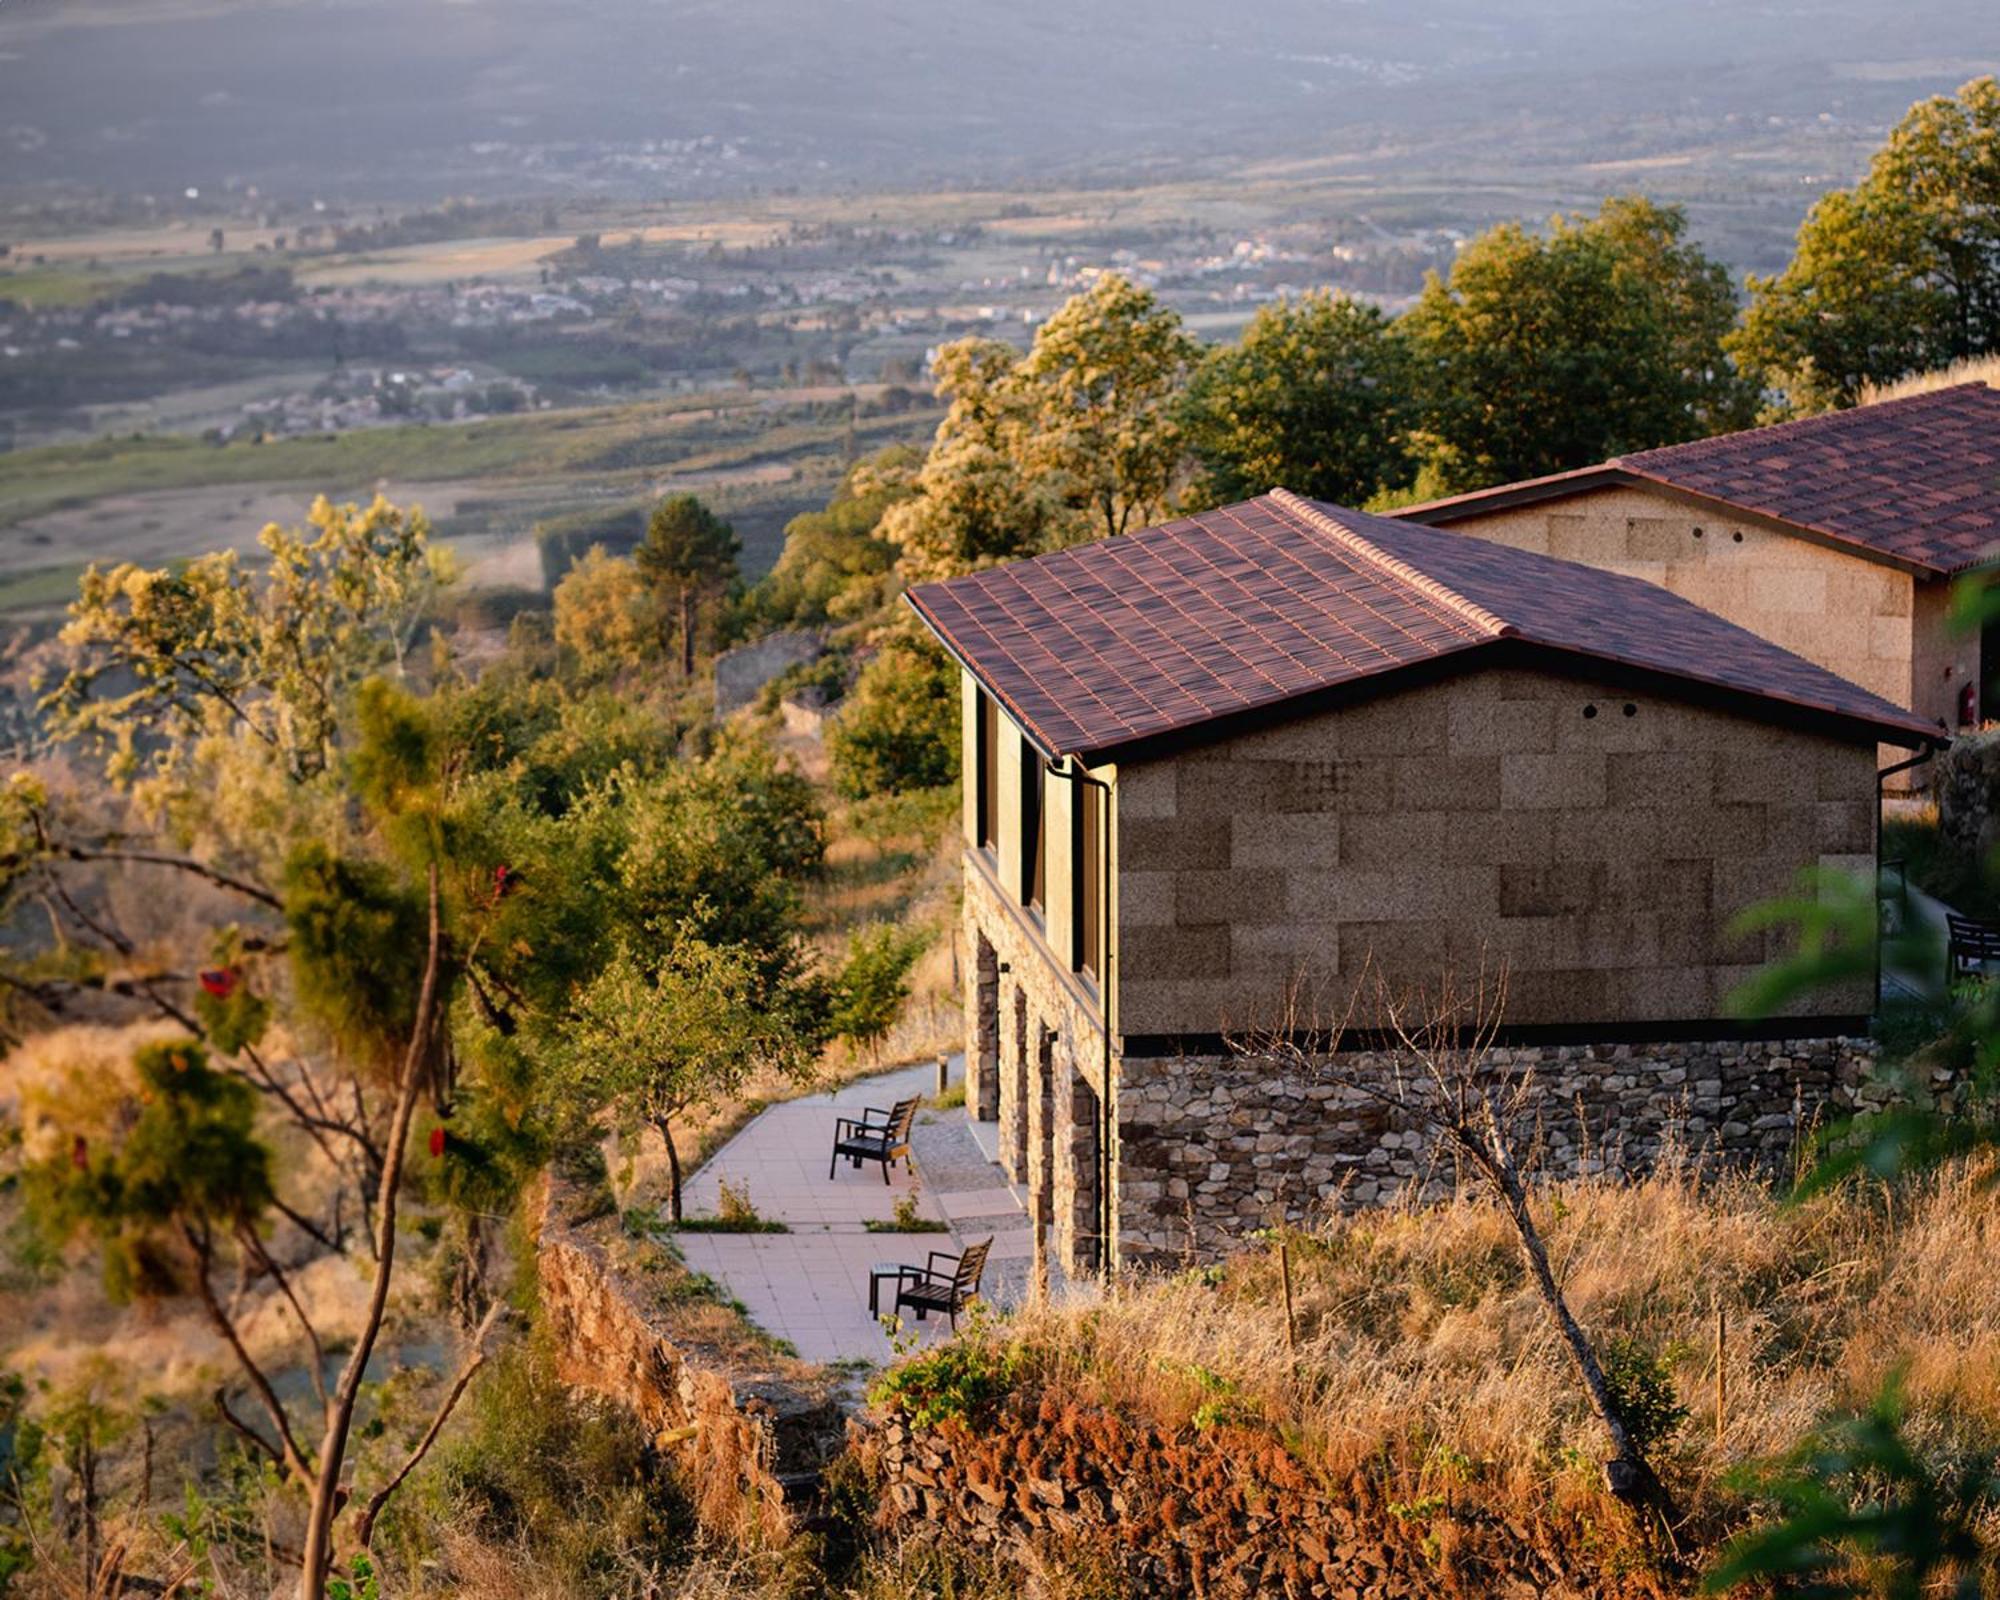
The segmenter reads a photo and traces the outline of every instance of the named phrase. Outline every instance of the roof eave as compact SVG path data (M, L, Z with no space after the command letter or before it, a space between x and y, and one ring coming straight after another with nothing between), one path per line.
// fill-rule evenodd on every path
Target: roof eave
M1713 514L1735 519L1884 566L1921 579L1947 577L1997 559L2000 555L1977 558L1949 567L1898 555L1866 542L1702 491L1691 489L1666 478L1615 461L1392 510L1385 515L1441 528L1455 527L1484 516L1615 487L1639 488Z
M1073 752L1061 749L1002 691L978 668L952 638L941 622L919 600L915 591L906 590L901 597L947 653L1004 710L1026 738L1048 762L1057 763Z

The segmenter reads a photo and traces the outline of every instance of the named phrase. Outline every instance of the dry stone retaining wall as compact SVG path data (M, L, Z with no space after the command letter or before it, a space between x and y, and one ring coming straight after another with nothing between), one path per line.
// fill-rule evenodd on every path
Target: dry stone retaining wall
M1119 1592L1237 1600L1280 1595L1292 1600L1528 1600L1532 1597L1637 1597L1661 1592L1643 1573L1620 1572L1603 1530L1524 1522L1471 1507L1390 1505L1379 1487L1360 1475L1336 1484L1315 1473L1265 1431L1232 1427L1174 1432L1045 1398L1011 1400L996 1417L920 1430L893 1414L857 1426L857 1447L883 1486L882 1521L924 1538L943 1530L1017 1558L1029 1574L1051 1563L1072 1565Z
M701 1350L670 1337L650 1308L648 1290L615 1267L595 1225L567 1216L565 1188L552 1182L545 1187L537 1253L540 1319L551 1337L558 1375L567 1386L625 1406L656 1437L678 1448L693 1487L697 1513L710 1531L748 1547L781 1544L793 1530L786 1490L815 1482L819 1471L843 1443L844 1411L831 1389L776 1369L744 1370L716 1351Z

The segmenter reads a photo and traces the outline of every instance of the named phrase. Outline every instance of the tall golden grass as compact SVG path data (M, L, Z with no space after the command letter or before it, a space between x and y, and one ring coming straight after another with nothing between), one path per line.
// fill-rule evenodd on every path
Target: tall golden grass
M1290 1240L1297 1346L1288 1345L1275 1247L1250 1249L1217 1269L1189 1270L1120 1292L1104 1303L1045 1306L1008 1325L1045 1394L1179 1428L1220 1414L1267 1423L1304 1461L1337 1479L1362 1471L1404 1501L1452 1491L1504 1511L1589 1510L1606 1443L1523 1270L1506 1216L1485 1198L1468 1195L1442 1205L1341 1216ZM1653 1453L1696 1547L1710 1547L1742 1527L1755 1509L1732 1479L1738 1468L1792 1449L1831 1407L1863 1404L1903 1367L1914 1441L1940 1458L1992 1457L2000 1447L2000 1281L1991 1269L2000 1228L1989 1164L1952 1169L1893 1191L1854 1189L1789 1208L1769 1185L1740 1176L1704 1181L1681 1169L1629 1184L1590 1179L1538 1190L1537 1215L1574 1310L1601 1349L1618 1343L1666 1369L1688 1417ZM1723 1413L1718 1417L1715 1350L1718 1315L1726 1327Z

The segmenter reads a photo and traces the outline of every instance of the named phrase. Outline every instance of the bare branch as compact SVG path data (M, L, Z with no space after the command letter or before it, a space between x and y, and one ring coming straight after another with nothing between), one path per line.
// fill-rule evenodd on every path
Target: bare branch
M213 1325L231 1349L276 1430L280 1444L278 1459L300 1482L310 1484L315 1477L294 1437L288 1417L275 1390L248 1350L216 1294L209 1272L213 1253L211 1241L184 1223L181 1232L196 1258L198 1292Z
M304 1595L311 1600L325 1595L325 1573L332 1546L332 1524L341 1503L339 1478L365 1369L385 1317L395 1255L398 1192L403 1174L409 1131L424 1078L436 1016L443 941L438 867L433 861L428 872L428 946L422 985L400 1076L398 1096L386 1146L377 1201L376 1262L368 1308L332 1400L308 1517L305 1545Z
M398 1470L369 1500L356 1526L356 1540L364 1550L370 1547L375 1524L385 1505L409 1475L425 1458L473 1377L486 1360L485 1339L506 1308L504 1302L496 1300L490 1307L475 1333L466 1357L425 1433Z
M325 1357L320 1337L285 1274L247 1221L239 1227L239 1235L244 1246L273 1280L292 1310L308 1342L311 1351L310 1372L312 1385L323 1411L328 1400L324 1377Z
M242 895L274 909L282 910L282 901L276 894L260 886L210 866L193 858L161 852L113 847L94 847L75 844L55 845L56 851L69 859L81 862L127 862L162 866L192 874L220 887Z

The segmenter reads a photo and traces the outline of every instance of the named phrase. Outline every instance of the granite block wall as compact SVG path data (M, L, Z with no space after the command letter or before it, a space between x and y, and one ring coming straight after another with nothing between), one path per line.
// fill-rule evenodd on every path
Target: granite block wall
M1957 693L1979 673L1979 637L1949 624L1949 581L1916 578L1881 563L1741 520L1719 517L1645 488L1617 486L1557 502L1503 509L1452 524L1456 531L1644 578L1656 583L1923 716L1956 728ZM1905 753L1883 746L1883 766Z
M1485 670L1394 693L1118 770L1117 1030L1125 1039L1214 1037L1277 1024L1297 994L1336 1016L1359 990L1365 1025L1381 978L1399 988L1504 965L1510 975L1506 1022L1516 1026L1694 1022L1723 1017L1729 992L1779 950L1784 934L1730 932L1739 910L1791 890L1802 867L1873 871L1874 748L1670 699L1529 670ZM1866 1015L1874 998L1863 981L1799 1001L1800 1015Z

